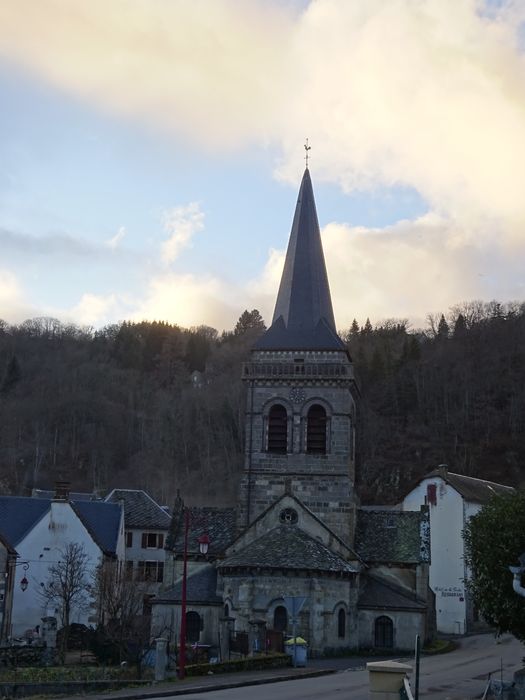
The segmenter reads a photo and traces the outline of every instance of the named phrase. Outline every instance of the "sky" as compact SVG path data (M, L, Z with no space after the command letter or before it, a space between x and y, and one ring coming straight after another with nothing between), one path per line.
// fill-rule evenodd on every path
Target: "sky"
M347 328L353 320L407 318L415 327L424 325L427 313L446 312L454 303L471 300L525 301L525 3L518 0L65 0L20 0L0 3L0 318L12 323L41 315L96 328L123 320L162 320L188 327L206 324L221 330L232 328L244 309L258 308L270 323L304 163L304 142L310 139L310 166L338 328Z

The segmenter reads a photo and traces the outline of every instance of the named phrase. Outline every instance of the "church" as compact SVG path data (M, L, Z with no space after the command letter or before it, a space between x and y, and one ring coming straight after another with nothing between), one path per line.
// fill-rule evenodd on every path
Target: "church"
M279 641L293 629L308 642L310 655L318 655L351 649L413 649L416 634L428 640L434 631L434 604L429 587L430 533L428 509L406 512L379 506L360 506L355 489L356 414L359 409L359 394L348 349L337 334L310 173L307 166L301 183L272 323L254 345L248 362L240 369L247 389L244 469L236 508L185 507L181 498L176 505L166 546L166 586L152 602L152 630L168 630L172 641L177 639L180 625L184 547L186 541L188 566L186 608L187 641L215 646L223 659L238 648L246 652L279 647ZM290 599L302 601L293 621ZM198 550L204 534L210 545L205 555Z

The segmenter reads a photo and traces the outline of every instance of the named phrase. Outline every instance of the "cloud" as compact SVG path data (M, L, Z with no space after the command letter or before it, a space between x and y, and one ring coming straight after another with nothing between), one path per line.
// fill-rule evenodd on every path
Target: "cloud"
M100 327L115 321L115 318L123 318L122 312L124 312L125 306L116 294L102 295L98 295L91 293L84 293L81 297L80 301L69 311L62 310L59 314L64 317L68 318L76 324L83 326L93 326Z
M116 234L111 238L105 241L106 246L113 250L117 248L123 239L126 235L126 230L124 226L120 226Z
M112 0L50 0L46 4L22 0L0 4L0 54L56 87L99 108L198 143L200 147L229 152L254 145L276 147L282 153L275 176L296 182L302 161L302 136L310 137L313 179L336 182L347 192L399 185L415 188L430 205L427 216L375 230L352 227L351 222L331 224L322 232L338 323L347 326L353 317L420 316L469 297L523 298L522 273L517 263L525 251L525 80L525 58L520 46L525 9L521 2L483 3L472 0L366 0L313 0L307 4L224 0L203 3ZM215 277L163 273L150 278L142 300L133 301L134 314L230 327L238 312L238 298L259 306L268 321L277 290L283 251L271 251L264 273L241 290ZM203 226L203 215L195 203L171 210L165 221L167 237L160 250L164 264L170 264ZM74 245L64 239L54 239L57 248ZM26 242L38 248L37 238Z
M407 318L416 326L424 326L426 314L430 312L446 312L455 303L478 298L508 300L524 298L525 290L519 262L525 253L525 244L521 245L518 256L512 256L495 243L489 246L478 243L453 222L435 213L430 213L413 221L403 221L382 229L369 229L333 223L323 229L323 243L331 287L335 313L339 328L349 327L354 317L363 322L368 315L375 323L389 317ZM505 275L498 274L500 269L505 269Z
M16 7L0 6L1 54L38 74L58 87L114 113L146 121L168 131L182 132L212 146L234 146L252 139L255 132L260 139L267 130L268 105L273 104L276 91L275 76L279 74L284 57L290 13L277 5L246 0L241 3L225 0L197 3L175 0L169 3L146 0L113 0L110 4L103 0L51 0L44 6L32 0L20 0Z
M168 239L161 245L161 256L164 264L170 264L177 258L181 250L191 245L191 241L195 233L204 229L204 213L200 210L200 206L198 202L192 202L185 206L179 206L165 211L162 218L165 231L170 234Z
M506 300L524 299L525 293L521 262L525 256L525 242L515 255L495 244L488 246L475 241L468 231L438 213L429 213L412 221L405 220L383 228L352 227L345 224L333 222L322 228L322 239L337 325L339 329L349 328L354 318L363 323L368 316L375 324L387 318L406 318L416 327L426 327L426 315L431 312L447 312L450 307L458 302L480 298ZM264 269L259 277L248 284L241 297L260 309L268 323L271 319L284 263L285 251L271 249ZM498 274L504 268L505 275Z
M184 327L205 324L221 329L231 329L240 314L237 300L242 291L229 285L222 280L210 276L180 275L170 272L166 272L159 274L151 274L140 293L124 293L111 292L106 294L84 293L73 307L65 308L46 308L33 315L49 315L74 322L79 325L93 326L97 328L126 319L138 322L144 320L155 321L164 321Z
M136 320L166 320L185 327L204 324L219 328L231 328L233 320L238 318L239 314L235 296L236 291L220 279L209 276L179 275L168 273L151 279L143 299L136 304L131 316Z
M20 0L0 5L0 55L36 73L59 88L107 110L194 140L201 146L230 150L258 143L279 145L283 153L277 175L296 181L303 153L299 134L311 137L311 163L317 178L338 182L347 191L400 184L416 188L436 211L464 224L477 237L499 236L510 247L525 236L525 218L522 189L525 178L525 59L520 46L525 7L512 1L486 5L472 0L390 1L312 0L308 5L271 3L261 0L216 0L202 3L105 0L51 0L46 3Z
M0 319L13 323L19 322L29 317L37 315L37 310L27 300L19 280L13 272L7 269L0 269Z
M4 253L8 252L21 253L25 256L31 254L50 256L60 255L63 256L78 257L83 259L97 257L101 253L96 247L85 241L78 239L66 234L50 234L46 236L35 236L19 232L15 232L5 229L0 229L0 246Z
M473 242L469 232L438 213L429 213L412 221L402 221L384 228L353 227L332 221L321 231L338 329L348 328L355 317L361 324L369 316L374 324L388 317L408 318L416 328L425 326L428 312L445 312L455 303L476 298L508 300L525 298L521 261L525 256L525 243L514 257L495 243L489 246ZM9 308L11 312L7 320L20 321L32 315L49 315L72 320L81 325L102 326L120 319L145 320L161 320L187 327L203 323L221 329L231 329L244 309L259 308L267 323L271 322L275 300L284 262L285 250L269 249L266 265L259 276L243 285L207 274L177 274L168 270L149 269L142 291L124 294L116 291L105 294L85 292L72 308L44 308L30 310L23 302L24 295L16 278L10 272L0 272L0 308ZM498 269L505 269L505 276L497 274Z

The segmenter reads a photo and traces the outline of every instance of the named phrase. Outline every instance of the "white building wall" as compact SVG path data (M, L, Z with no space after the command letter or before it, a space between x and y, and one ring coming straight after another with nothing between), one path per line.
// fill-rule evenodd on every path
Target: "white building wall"
M126 557L126 561L133 561L136 569L137 561L165 561L165 551L164 547L167 534L167 530L159 530L154 528L150 529L135 529L127 528L126 532L132 532L132 547L125 547ZM142 537L143 533L149 533L162 534L164 543L161 548L153 547L142 548Z
M125 533L132 533L132 547L125 547L125 554L126 562L133 562L133 578L136 579L139 574L138 562L161 562L164 564L162 581L150 581L148 584L148 593L153 594L157 594L166 584L166 551L164 548L167 535L167 531L153 528L149 529L137 529L127 528ZM145 533L154 533L157 535L161 534L163 537L163 545L161 548L157 547L142 547L142 535Z
M55 615L55 610L48 609L40 594L42 588L41 583L45 583L49 577L49 567L60 560L60 552L70 542L82 544L88 556L90 572L95 570L102 557L102 552L67 501L53 501L50 509L18 545L19 561L25 561L29 563L28 571L24 571L22 566L17 566L13 597L12 634L15 637L23 635L26 630L32 629L41 624L41 618L47 614ZM87 624L90 612L74 609L70 621ZM24 593L20 587L20 581L25 574L28 581L28 588Z
M467 611L466 602L464 552L462 533L464 526L464 502L462 496L452 487L439 477L433 477L422 481L406 496L402 503L403 510L419 510L420 506L426 502L428 484L436 484L436 505L428 504L430 513L431 561L429 576L429 584L436 597L436 622L438 632L453 634L465 634L467 627L466 615Z

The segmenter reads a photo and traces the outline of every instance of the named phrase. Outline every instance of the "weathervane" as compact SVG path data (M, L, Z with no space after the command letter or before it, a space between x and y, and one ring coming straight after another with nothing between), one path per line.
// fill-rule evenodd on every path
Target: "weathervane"
M304 144L304 148L306 153L305 158L306 164L306 168L308 168L309 152L310 149L311 151L311 146L308 145L308 138L306 138L306 143Z

